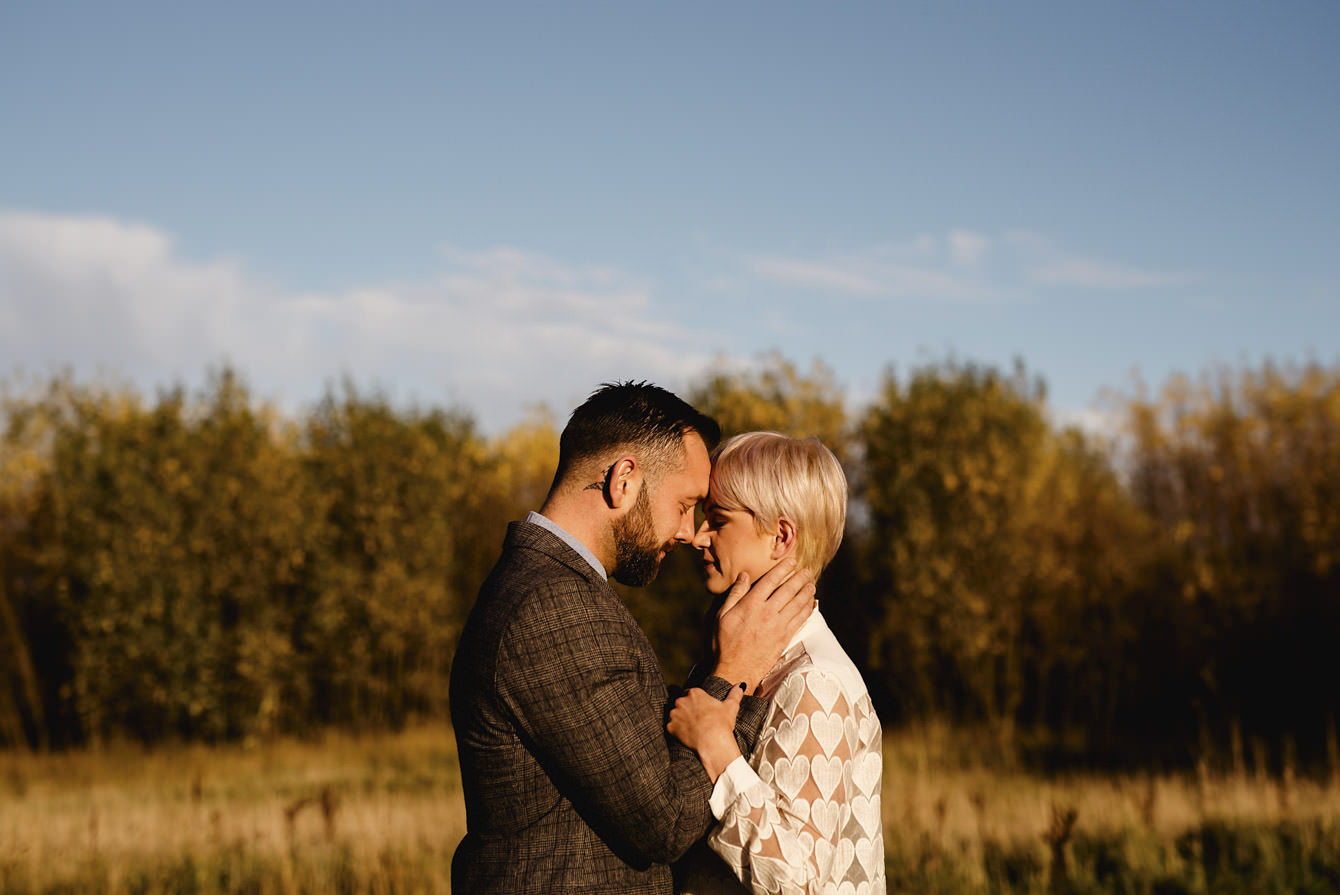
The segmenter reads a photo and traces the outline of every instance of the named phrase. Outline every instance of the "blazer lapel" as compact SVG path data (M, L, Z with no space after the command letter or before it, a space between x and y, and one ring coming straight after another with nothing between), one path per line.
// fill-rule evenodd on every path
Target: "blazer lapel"
M505 541L505 548L532 550L545 555L563 564L595 586L603 587L613 593L607 581L587 561L560 538L544 527L523 521L514 521L510 523Z

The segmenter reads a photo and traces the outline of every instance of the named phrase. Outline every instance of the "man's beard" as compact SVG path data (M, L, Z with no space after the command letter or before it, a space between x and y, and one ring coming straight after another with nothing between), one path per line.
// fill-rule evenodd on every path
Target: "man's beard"
M662 549L668 551L674 547L673 542L663 544L658 541L652 514L648 487L644 483L629 513L613 522L612 530L615 546L615 566L610 575L621 583L631 586L644 586L654 580L659 570Z

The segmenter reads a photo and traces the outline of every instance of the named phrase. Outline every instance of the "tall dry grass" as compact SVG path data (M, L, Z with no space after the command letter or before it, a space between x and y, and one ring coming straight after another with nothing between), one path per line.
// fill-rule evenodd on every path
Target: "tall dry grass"
M0 893L318 893L449 893L450 857L465 828L452 732L442 725L359 738L333 734L318 742L286 741L248 748L186 746L145 751L126 746L92 752L52 755L0 754ZM883 805L891 891L1054 893L1340 892L1340 783L1232 768L1173 774L1041 774L999 769L989 740L939 726L887 732Z
M450 857L466 826L451 730L428 726L400 734L362 737L331 735L318 742L286 741L252 748L192 746L145 751L123 746L95 752L45 756L0 754L0 892L258 892L449 892Z
M1340 893L1340 780L1332 773L1324 779L1303 778L1287 763L1281 773L1269 774L1260 763L1250 773L1239 765L1216 769L1203 760L1195 771L1172 773L1085 773L1041 774L1003 769L992 739L937 724L886 736L883 815L892 892L1101 892L1146 893L1297 892Z

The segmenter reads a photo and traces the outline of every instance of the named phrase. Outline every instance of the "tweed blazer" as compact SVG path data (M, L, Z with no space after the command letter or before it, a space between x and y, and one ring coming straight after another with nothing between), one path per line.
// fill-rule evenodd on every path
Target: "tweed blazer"
M483 586L463 631L451 675L451 714L457 742L467 814L467 833L452 859L453 893L672 893L669 863L679 858L716 822L709 805L712 785L696 755L664 731L670 695L649 641L608 583L563 541L539 525L512 522L499 560ZM745 696L735 733L747 755L753 749L767 711L767 701ZM723 699L731 684L710 677L701 686Z

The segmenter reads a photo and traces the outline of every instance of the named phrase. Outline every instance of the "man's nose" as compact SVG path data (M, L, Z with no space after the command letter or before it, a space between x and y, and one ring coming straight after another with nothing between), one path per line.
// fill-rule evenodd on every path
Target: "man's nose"
M682 543L688 544L692 543L695 537L695 532L693 526L693 511L691 510L681 516L680 525L674 538Z

